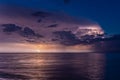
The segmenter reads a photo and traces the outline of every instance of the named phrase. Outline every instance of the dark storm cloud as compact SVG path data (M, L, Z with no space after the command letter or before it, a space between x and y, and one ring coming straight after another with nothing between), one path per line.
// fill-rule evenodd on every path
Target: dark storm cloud
M69 14L78 18L83 17L88 18L100 23L105 30L106 32L111 33L119 33L120 31L120 26L119 22L120 17L119 13L120 15L120 9L119 11L120 5L119 6L120 1L118 0L0 0L0 4L15 5L19 6L26 7L38 10L40 9L49 11L62 12Z
M70 0L64 0L65 5L66 4L70 2Z

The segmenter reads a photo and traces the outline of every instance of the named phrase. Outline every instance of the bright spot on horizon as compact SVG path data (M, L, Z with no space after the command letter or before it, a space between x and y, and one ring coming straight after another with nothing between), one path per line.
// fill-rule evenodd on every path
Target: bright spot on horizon
M21 43L0 43L1 47L0 45L0 52L11 53L20 52L24 52L22 53L27 52L92 52L93 50L91 46L80 45L72 46L67 46L59 45L45 44L35 44Z

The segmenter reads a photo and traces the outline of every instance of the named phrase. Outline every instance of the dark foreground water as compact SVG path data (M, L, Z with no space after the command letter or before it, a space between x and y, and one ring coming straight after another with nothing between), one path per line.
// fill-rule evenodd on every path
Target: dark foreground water
M112 53L73 53L45 53L35 54L37 53L29 54L24 53L20 54L10 54L2 53L4 54L0 54L0 80L120 80L120 54Z

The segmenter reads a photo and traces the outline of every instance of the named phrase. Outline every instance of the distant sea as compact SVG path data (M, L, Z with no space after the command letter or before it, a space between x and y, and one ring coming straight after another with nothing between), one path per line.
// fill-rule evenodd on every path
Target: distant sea
M1 53L0 56L0 80L120 80L120 54L118 53L15 53Z

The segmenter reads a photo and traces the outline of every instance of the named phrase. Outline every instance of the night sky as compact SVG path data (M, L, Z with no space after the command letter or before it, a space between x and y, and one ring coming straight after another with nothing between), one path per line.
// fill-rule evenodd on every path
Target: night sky
M98 22L102 27L105 31L106 33L113 34L119 34L120 32L120 0L69 0L71 1L67 0L66 1L66 2L63 0L0 0L0 5L12 5L10 6L14 5L30 8L38 10L44 10L62 13L68 14L76 17L79 18L84 17L82 18L87 18L94 21Z

